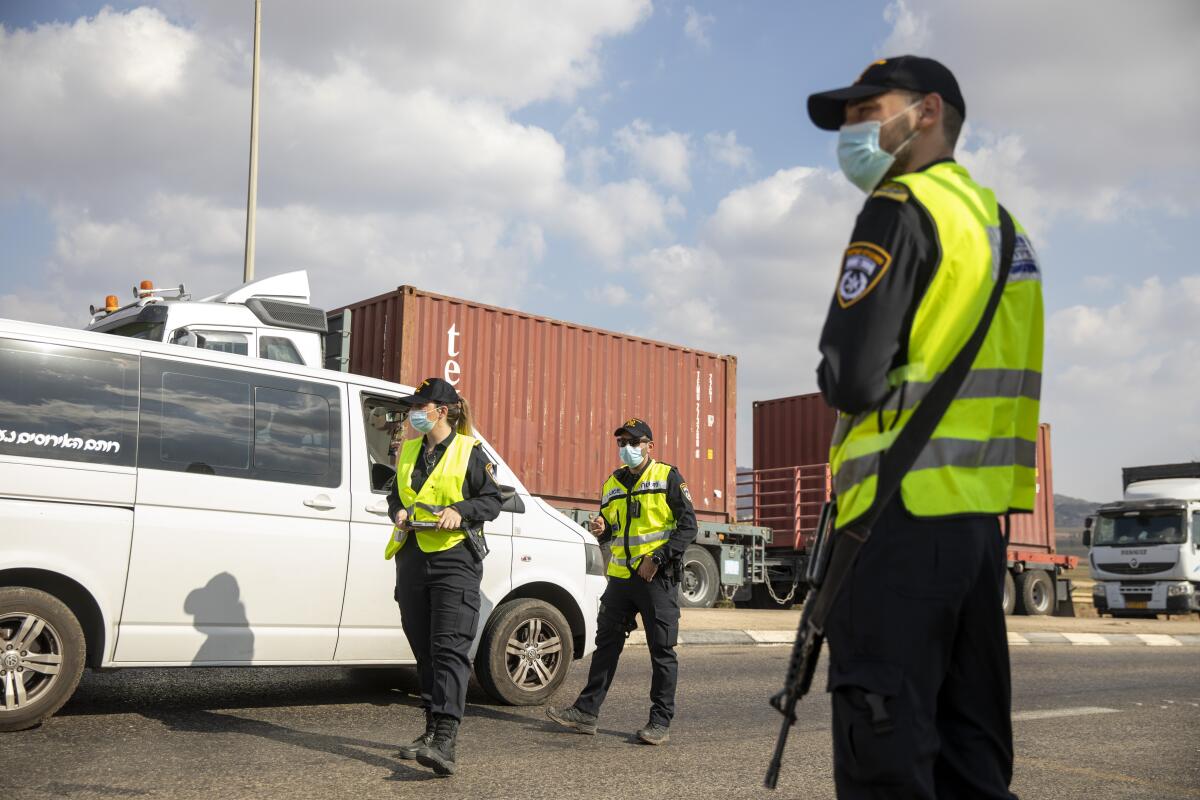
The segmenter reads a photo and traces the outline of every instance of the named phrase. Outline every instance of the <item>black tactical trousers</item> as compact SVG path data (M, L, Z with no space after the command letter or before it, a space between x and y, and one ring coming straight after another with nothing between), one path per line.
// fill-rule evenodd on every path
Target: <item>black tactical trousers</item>
M636 628L635 615L641 615L652 662L651 701L650 722L669 727L675 711L674 701L678 674L678 663L674 648L677 644L680 614L677 583L669 580L661 569L652 581L647 582L635 574L627 579L611 577L601 599L595 652L592 657L587 683L574 706L587 714L597 715L615 675L628 632Z
M461 543L448 550L435 553L423 553L411 533L409 539L395 557L397 574L395 598L400 607L403 629L416 658L423 708L461 720L464 713L466 693L471 670L470 650L479 622L482 567Z
M832 693L834 772L838 798L992 798L1009 800L1013 760L1010 669L1002 602L1005 544L995 517L936 521L913 519L895 499L881 517L837 599L827 625L830 660L828 690Z

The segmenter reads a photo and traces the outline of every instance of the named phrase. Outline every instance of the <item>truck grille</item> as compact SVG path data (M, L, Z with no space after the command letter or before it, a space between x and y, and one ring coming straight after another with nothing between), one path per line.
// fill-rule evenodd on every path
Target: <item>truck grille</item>
M1097 568L1110 573L1124 575L1144 575L1167 571L1176 565L1172 562L1147 562L1131 566L1127 563L1097 563Z

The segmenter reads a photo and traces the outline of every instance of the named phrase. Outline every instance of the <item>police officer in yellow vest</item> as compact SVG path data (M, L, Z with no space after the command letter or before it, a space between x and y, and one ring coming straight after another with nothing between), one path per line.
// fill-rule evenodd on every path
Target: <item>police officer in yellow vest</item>
M1042 361L1043 313L1039 265L1026 233L1017 224L1011 270L987 335L962 385L872 530L831 610L826 629L830 655L835 783L840 798L1009 798L1013 759L1009 662L1002 605L1005 541L999 515L1032 511L1035 489L1035 459ZM998 276L1001 260L997 198L953 159L954 146L965 116L965 102L952 72L933 59L905 56L874 62L850 87L809 96L808 113L818 128L839 131L838 158L845 175L869 196L855 224L821 338L818 382L826 400L840 412L830 456L838 507L836 526L842 529L873 507L881 456L976 328Z
M444 777L456 771L455 745L471 670L469 652L478 628L483 564L464 544L464 529L498 518L502 504L501 492L494 478L494 465L488 460L473 432L469 405L447 381L431 377L408 399L407 423L422 437L405 440L397 457L396 480L388 497L390 515L397 527L384 555L395 558L397 576L395 598L401 609L403 629L417 660L422 705L426 719L426 731L397 753L400 758L415 759ZM437 526L406 530L409 520Z
M563 709L547 708L547 715L556 723L584 734L596 733L598 713L614 677L627 635L636 625L635 616L640 614L652 660L651 705L648 724L636 733L639 741L657 746L668 742L678 673L676 653L679 619L678 588L680 565L685 550L695 539L697 532L695 514L687 486L677 468L652 458L653 435L647 423L634 417L615 431L619 455L624 465L610 476L601 488L600 515L593 519L591 530L601 542L610 541L612 555L608 568L609 583L601 599L596 642L587 684L573 706Z

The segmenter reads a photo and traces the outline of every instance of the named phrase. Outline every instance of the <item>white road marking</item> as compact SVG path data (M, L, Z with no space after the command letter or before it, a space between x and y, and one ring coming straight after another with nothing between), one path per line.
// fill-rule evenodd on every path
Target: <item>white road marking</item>
M1112 713L1118 713L1118 709L1099 707L1076 707L1072 708L1048 709L1017 712L1012 714L1012 721L1024 721Z
M1165 634L1150 634L1140 633L1136 636L1143 641L1143 643L1149 646L1182 646L1182 643L1175 639L1173 636Z
M770 630L766 631L754 630L743 631L756 642L760 644L789 644L794 643L796 635L794 631L790 631Z
M1095 633L1063 633L1062 635L1073 645L1102 646L1111 646L1110 642L1104 635Z
M1013 632L1007 632L1007 639L1009 646L1017 646L1028 645L1031 643L1023 635Z

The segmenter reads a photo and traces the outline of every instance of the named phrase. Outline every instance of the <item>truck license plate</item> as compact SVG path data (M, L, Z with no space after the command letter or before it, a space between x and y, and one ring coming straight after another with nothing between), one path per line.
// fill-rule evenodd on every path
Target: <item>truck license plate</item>
M1148 605L1148 601L1144 600L1130 600L1126 602L1127 608L1132 609L1146 609Z

